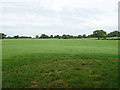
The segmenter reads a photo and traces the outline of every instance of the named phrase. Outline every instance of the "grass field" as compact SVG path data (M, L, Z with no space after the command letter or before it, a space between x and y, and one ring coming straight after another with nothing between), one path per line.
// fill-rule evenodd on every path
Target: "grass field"
M79 39L71 39L67 40L59 39L11 39L5 39L7 40L3 40L3 65L3 88L55 88L87 88L113 88L118 87L118 61L117 63L118 57L118 41L116 40L101 40Z

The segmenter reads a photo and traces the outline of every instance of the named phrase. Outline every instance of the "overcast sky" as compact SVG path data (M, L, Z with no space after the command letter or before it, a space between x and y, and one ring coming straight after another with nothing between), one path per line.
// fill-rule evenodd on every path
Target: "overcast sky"
M107 31L108 32L115 30L118 30L118 1L120 0L0 0L0 32L3 32L7 34L8 35L30 35L34 36L37 34L39 35L43 33L46 34L50 35L51 34L55 35L60 34L58 35L67 34L75 35L84 34L90 34L95 30L102 29Z

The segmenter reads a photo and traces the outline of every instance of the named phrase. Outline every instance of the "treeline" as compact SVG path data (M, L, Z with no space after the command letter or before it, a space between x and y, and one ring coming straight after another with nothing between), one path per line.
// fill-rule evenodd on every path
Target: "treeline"
M64 34L60 36L61 35L50 35L50 36L45 34L37 35L33 38L40 39L46 39L50 38L63 39L74 39L87 38L98 38L98 40L101 39L105 39L109 37L119 37L120 36L120 32L116 30L112 32L108 33L106 31L102 30L96 30L92 33L94 34L86 35L86 34L74 36L72 35L68 35ZM25 38L32 38L34 37L26 36L21 36L17 35L12 37L5 35L7 34L1 33L0 34L0 39L12 39Z
M60 36L61 35L53 35L55 36L51 35L49 36L45 34L41 34L40 36L38 35L37 34L35 38L43 38L41 39L48 38L54 38L61 39L65 39L78 38L86 38L88 37L84 34L85 35L72 36L74 35L68 35L64 34Z

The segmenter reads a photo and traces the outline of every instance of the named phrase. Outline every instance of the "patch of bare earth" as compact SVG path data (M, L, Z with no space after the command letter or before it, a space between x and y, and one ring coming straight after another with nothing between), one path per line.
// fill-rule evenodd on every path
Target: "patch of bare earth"
M59 80L52 81L51 84L55 85L59 85L54 87L57 87L55 88L61 87L59 88L64 87L69 87L70 88L69 84L64 80L62 79L57 79Z
M58 70L51 72L46 72L43 74L50 75L54 73L57 74L61 74L63 72L59 70L57 71Z
M60 60L63 61L77 61L83 63L87 62L86 61L86 60L79 59L81 60L73 59L68 59L66 60Z
M89 65L82 63L84 64L80 64L84 67L87 67Z
M101 62L101 60L94 60L97 62Z
M111 60L115 62L120 62L120 60Z
M64 61L78 61L80 60L73 59L70 59L66 60L61 60Z
M64 80L60 79L53 81L55 83L64 82Z
M90 74L94 74L94 71L90 70L89 71Z
M33 85L30 85L34 88L38 88L39 87L38 82L37 80L32 80L31 83Z

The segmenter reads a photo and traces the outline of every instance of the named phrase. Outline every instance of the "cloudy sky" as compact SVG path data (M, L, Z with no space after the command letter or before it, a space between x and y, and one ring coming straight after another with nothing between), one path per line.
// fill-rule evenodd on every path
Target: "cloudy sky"
M46 34L50 35L51 34L55 35L60 34L58 35L67 34L77 35L82 34L90 34L95 30L102 29L107 31L108 32L115 30L118 30L118 1L120 0L0 0L0 32L3 32L7 34L8 35L30 35L34 36L37 34L39 35L43 33Z

